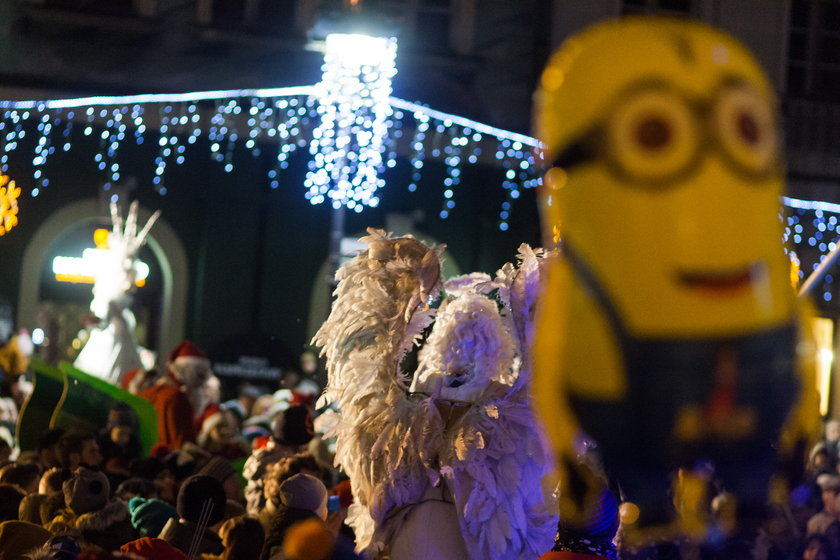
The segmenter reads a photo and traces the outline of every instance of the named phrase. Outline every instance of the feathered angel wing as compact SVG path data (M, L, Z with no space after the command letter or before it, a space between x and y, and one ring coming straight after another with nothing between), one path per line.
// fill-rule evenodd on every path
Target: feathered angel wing
M451 486L461 520L462 535L470 552L470 560L523 560L536 558L551 548L557 527L557 517L546 504L546 496L550 491L543 488L542 481L550 462L544 438L537 428L533 412L528 404L502 397L475 408L465 415L452 441L451 454L446 457L444 472Z
M530 403L531 358L530 349L534 318L534 306L539 292L544 252L523 244L519 250L517 265L505 265L492 281L472 282L473 291L496 298L503 324L519 350L510 367L513 377L512 384L494 384L487 388L482 405L473 407L461 420L455 433L450 435L449 453L445 458L447 474L461 519L462 532L472 559L523 560L538 557L551 547L557 527L557 517L551 496L551 483L544 477L552 468L550 448Z
M518 248L517 265L509 263L497 272L496 281L506 285L510 316L520 345L522 362L514 389L518 390L528 386L532 376L532 363L531 350L533 344L537 301L544 281L547 261L556 256L556 252L532 247L524 243Z
M359 548L375 546L373 531L393 508L418 500L429 477L434 477L429 450L436 449L441 430L433 424L440 421L434 410L424 410L430 404L407 399L407 382L399 367L400 361L433 319L435 310L428 305L440 289L440 248L430 248L410 237L394 238L379 230L368 229L370 236L362 238L369 248L343 266L337 273L338 284L331 314L312 340L327 358L328 379L327 398L338 404L340 420L333 432L336 437L336 464L341 465L352 479L359 506L354 508L349 519L357 533Z

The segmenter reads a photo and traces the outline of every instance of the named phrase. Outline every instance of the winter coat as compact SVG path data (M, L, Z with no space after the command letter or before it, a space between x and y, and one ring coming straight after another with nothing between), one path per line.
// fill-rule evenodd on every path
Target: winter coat
M187 442L195 442L196 434L193 425L194 410L186 394L171 382L163 382L146 389L140 393L141 397L151 402L158 416L158 443L166 445L171 449L178 450Z
M98 550L109 551L117 550L124 544L138 538L138 534L131 524L127 504L119 498L112 498L102 509L80 515L74 520L75 531L78 535L83 550Z

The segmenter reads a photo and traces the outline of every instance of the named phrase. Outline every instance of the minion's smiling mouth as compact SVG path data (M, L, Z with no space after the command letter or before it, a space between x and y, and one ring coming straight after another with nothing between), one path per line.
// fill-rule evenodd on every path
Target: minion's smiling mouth
M744 267L714 270L678 270L677 277L679 283L692 289L723 294L736 292L749 287L766 275L766 265L759 260Z

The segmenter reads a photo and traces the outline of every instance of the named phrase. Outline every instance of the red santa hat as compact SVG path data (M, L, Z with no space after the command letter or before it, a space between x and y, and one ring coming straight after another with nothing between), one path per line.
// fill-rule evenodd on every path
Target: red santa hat
M174 348L169 355L167 363L172 374L177 380L188 385L192 384L190 379L184 378L191 376L185 372L204 370L209 370L211 365L209 360L204 353L191 342L189 340L185 340Z
M199 360L199 363L205 363L209 365L209 361L204 353L189 340L185 340L175 347L171 352L167 361L174 364L187 363L191 361Z

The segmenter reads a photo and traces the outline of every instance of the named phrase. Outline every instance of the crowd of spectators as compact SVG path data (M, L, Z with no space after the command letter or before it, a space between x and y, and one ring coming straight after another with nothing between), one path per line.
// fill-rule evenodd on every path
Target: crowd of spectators
M96 427L67 425L50 429L40 436L34 449L17 449L12 414L0 429L0 560L32 558L61 560L106 558L280 560L355 559L352 531L343 522L352 499L349 483L333 466L330 444L322 435L330 414L315 413L315 397L319 390L311 381L295 379L295 386L267 392L244 382L233 399L221 403L219 387L202 352L189 343L181 344L168 358L163 374L139 371L126 376L124 388L151 401L158 416L158 443L149 449L141 449L137 412L127 405L117 405L109 411L107 425ZM0 398L6 405L14 399Z
M158 443L147 450L140 445L137 414L129 406L115 406L97 431L68 425L41 433L34 449L22 451L16 447L10 418L0 418L0 560L29 558L62 560L107 558L281 560L361 559L354 551L353 531L343 522L353 498L351 484L333 465L332 442L324 435L331 423L331 409L315 410L319 386L297 375L290 386L271 392L243 382L234 398L223 402L203 354L190 344L169 356L164 374L142 373L126 376L126 390L149 397L158 415ZM840 420L826 423L825 437L812 448L798 485L794 483L787 503L775 504L748 557L766 560L840 560ZM713 517L725 509L726 496L721 494L707 504Z

